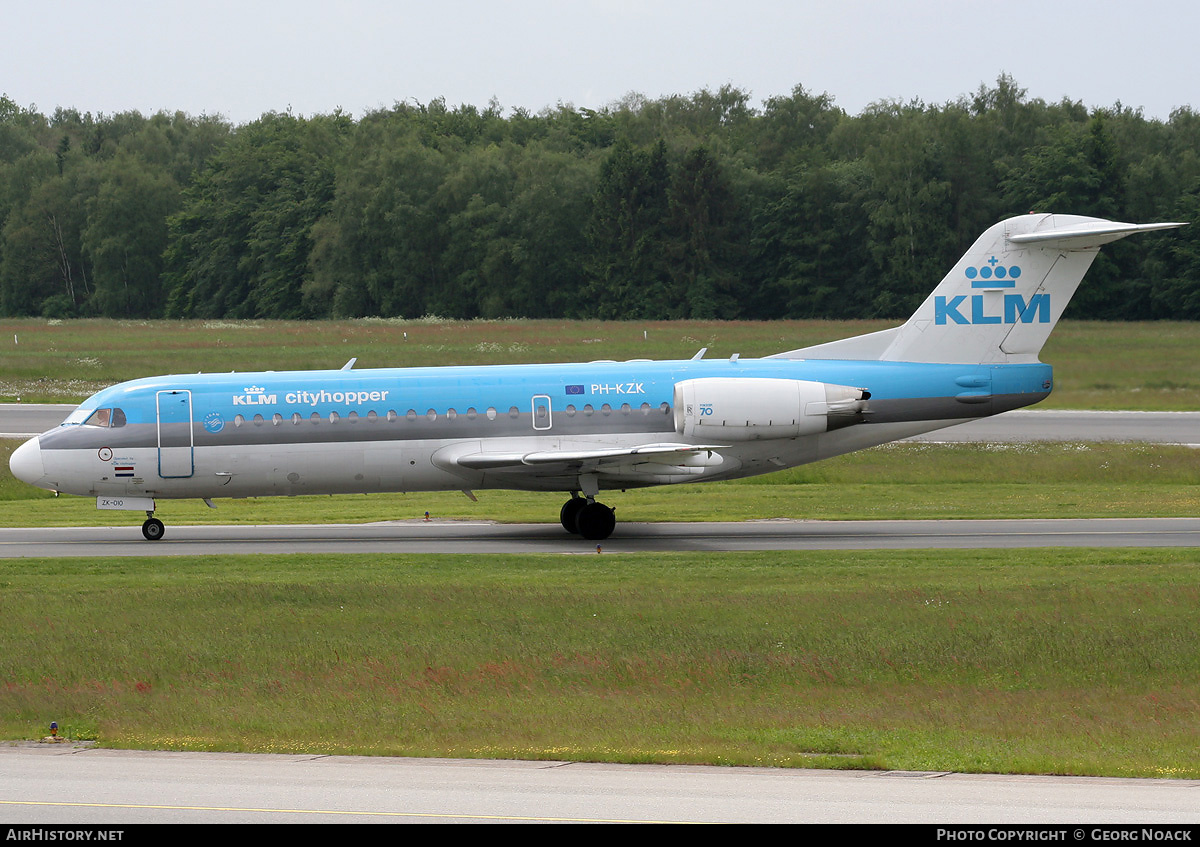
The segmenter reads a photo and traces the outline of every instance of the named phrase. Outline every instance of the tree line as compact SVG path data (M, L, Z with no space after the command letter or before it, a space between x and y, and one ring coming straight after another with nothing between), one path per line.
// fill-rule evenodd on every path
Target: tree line
M881 101L855 116L802 87L753 107L748 93L731 87L651 100L634 94L599 111L561 105L538 112L403 102L361 116L269 113L246 125L180 113L94 115L60 107L47 116L0 96L0 315L288 319L356 317L699 319L907 317L983 229L1000 218L1035 210L1137 221L1200 221L1200 114L1181 107L1164 122L1118 104L1103 109L1031 98L1009 77L1004 77L946 105ZM1073 301L1069 317L1102 319L1200 319L1200 225L1106 248Z

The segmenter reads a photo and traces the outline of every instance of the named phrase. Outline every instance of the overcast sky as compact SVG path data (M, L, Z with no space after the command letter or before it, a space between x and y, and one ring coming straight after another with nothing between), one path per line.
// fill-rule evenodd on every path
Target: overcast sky
M485 105L495 97L507 113L516 106L534 112L560 103L598 109L634 91L652 98L732 85L750 93L754 105L802 85L812 93L829 93L840 107L855 115L874 101L894 99L940 104L968 95L1006 71L1033 97L1055 102L1066 97L1092 107L1121 103L1163 120L1179 105L1200 110L1200 4L1192 0L990 0L894 0L888 3L863 0L507 0L394 0L212 0L135 2L118 0L0 0L0 93L49 115L59 106L95 113L177 111L222 116L239 125L274 110L310 115L341 109L354 116L401 101Z

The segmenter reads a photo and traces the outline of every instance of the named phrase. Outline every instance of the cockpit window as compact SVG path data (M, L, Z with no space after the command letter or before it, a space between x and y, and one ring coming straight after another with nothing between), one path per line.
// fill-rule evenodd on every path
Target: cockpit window
M104 428L125 426L126 420L126 416L122 409L118 408L103 408L97 410L82 423L86 426L92 426Z
M89 426L102 427L106 428L110 425L111 409L105 408L97 409L83 424Z
M80 425L92 414L93 410L81 407L76 409L64 420L62 425Z

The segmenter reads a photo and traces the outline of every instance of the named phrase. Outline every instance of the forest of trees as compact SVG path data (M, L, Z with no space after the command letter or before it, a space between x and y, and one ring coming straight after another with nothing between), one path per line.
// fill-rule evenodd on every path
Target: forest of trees
M1034 210L1100 216L1135 222L1200 221L1200 113L1180 108L1164 122L1119 105L1090 109L1076 102L1045 103L1006 77L945 105L885 102L854 116L801 87L753 107L747 94L732 87L652 100L633 95L598 111L562 106L542 112L403 103L361 116L270 113L245 126L181 113L92 115L60 107L50 117L0 96L0 315L204 318L483 317L646 319L907 317L983 229L1003 217ZM1068 317L1103 319L1200 319L1200 225L1106 247L1069 310Z

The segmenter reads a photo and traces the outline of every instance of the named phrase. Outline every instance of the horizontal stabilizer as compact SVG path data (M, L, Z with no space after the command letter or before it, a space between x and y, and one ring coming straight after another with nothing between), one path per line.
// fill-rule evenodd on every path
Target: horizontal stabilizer
M1188 225L1181 222L1138 224L1104 221L1095 221L1083 224L1071 224L1020 234L1009 235L1007 239L1010 243L1021 245L1034 245L1045 248L1078 249L1092 249L1135 233L1174 228Z

